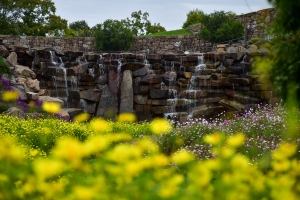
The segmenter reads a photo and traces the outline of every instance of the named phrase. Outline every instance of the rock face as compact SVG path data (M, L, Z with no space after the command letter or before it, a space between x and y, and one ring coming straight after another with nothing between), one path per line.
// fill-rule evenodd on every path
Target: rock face
M278 102L271 88L264 88L262 83L258 82L260 75L252 71L252 61L256 56L265 56L265 51L260 51L254 46L245 49L236 44L230 45L218 45L219 52L175 54L177 53L159 54L107 53L101 54L89 53L85 55L81 52L74 51L58 52L52 49L38 50L34 52L17 47L17 62L27 63L27 65L16 64L14 51L8 57L12 66L14 78L10 81L13 89L19 92L21 100L28 104L31 100L58 102L67 110L71 119L74 117L75 113L86 112L94 116L113 119L118 113L133 112L137 115L139 120L150 120L155 117L164 117L184 121L188 116L194 118L211 118L224 111L242 112L252 106L259 103L271 103ZM61 114L67 116L65 112Z
M107 85L106 85L103 90L97 110L96 116L110 118L114 118L118 112L118 99L116 94L110 90L109 86Z
M119 113L126 113L124 112L132 113L133 111L133 92L132 77L131 73L129 70L125 70L123 73L123 77L121 85L121 93L120 104L120 108Z

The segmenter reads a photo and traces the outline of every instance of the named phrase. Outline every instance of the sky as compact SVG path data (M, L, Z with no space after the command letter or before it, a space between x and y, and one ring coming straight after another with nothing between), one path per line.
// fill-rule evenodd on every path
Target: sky
M231 11L238 14L253 12L272 7L266 0L51 0L54 2L56 9L56 14L71 23L76 21L85 20L91 28L92 27L97 24L103 23L107 19L121 20L122 19L130 18L132 12L139 11L150 13L148 18L152 24L159 23L167 30L174 30L181 29L183 24L187 18L187 14L188 12L197 8L207 14L217 11Z

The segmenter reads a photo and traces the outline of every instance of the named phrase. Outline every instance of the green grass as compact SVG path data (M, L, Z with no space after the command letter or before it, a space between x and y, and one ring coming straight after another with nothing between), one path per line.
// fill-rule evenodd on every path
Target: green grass
M145 35L140 37L150 37L165 36L171 36L184 35L188 35L192 33L186 29L177 29L179 30L174 30L162 32L151 34Z

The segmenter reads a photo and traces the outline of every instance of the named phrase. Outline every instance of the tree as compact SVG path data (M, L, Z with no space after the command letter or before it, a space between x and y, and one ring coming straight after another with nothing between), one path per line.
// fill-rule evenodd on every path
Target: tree
M56 16L55 13L56 9L53 2L50 0L20 0L16 1L6 0L1 0L0 5L0 34L13 35L25 35L40 36L53 35L57 36L62 35L64 31L67 27L67 20L62 19L60 16Z
M146 32L146 28L151 25L150 21L148 19L149 15L150 14L146 12L144 13L143 14L141 10L138 11L132 12L130 20L128 17L124 20L122 20L122 23L126 25L128 28L132 29L134 35L136 36L140 35L144 35Z
M201 23L202 21L203 15L204 17L204 12L198 9L193 10L189 11L188 15L187 13L187 18L182 27L182 28L186 28L191 25Z
M96 46L98 50L105 51L119 51L128 50L130 47L131 43L133 39L133 31L120 21L116 20L108 19L102 24L98 24L94 27L93 28Z
M163 32L167 30L159 24L161 23L153 23L155 24L151 25L146 28L146 34L152 34L154 33Z
M226 41L237 38L243 36L244 32L244 27L241 22L235 19L235 14L231 12L217 11L215 11L215 12L208 15L204 15L202 19L202 26L200 30L200 37L204 39L205 40L215 43Z
M80 37L90 37L91 35L91 30L86 21L84 20L80 20L82 21L76 21L69 24L69 28L74 30L75 32L75 36Z
M300 5L300 0L289 1L281 0L267 0L273 4L277 12L276 17L271 28L271 33L274 39L270 42L273 44L271 48L267 58L262 60L264 62L259 62L258 66L259 70L263 72L271 80L272 87L283 101L284 105L290 101L293 101L294 106L300 107L300 83L299 79L300 69L300 60L299 56L300 48L300 11L299 13Z

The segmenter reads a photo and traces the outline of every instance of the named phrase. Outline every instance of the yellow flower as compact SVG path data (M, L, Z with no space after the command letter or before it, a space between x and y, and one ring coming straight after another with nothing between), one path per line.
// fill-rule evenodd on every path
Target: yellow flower
M137 119L136 115L132 113L123 113L119 115L118 114L117 121L120 122L135 122Z
M74 122L79 123L86 121L90 118L90 115L87 113L83 113L76 115L74 118Z
M17 100L19 96L18 92L14 91L6 91L2 93L2 100L6 102L12 102Z
M204 141L209 144L216 145L220 144L224 137L224 134L220 133L213 133L215 134L207 135L204 137Z
M107 132L111 131L111 127L109 123L105 120L102 118L97 118L90 122L90 125L93 130L100 132Z
M175 153L172 157L172 161L177 164L180 165L187 163L193 160L194 160L194 155L187 151L187 150L184 149L180 151Z
M49 113L54 114L58 113L60 111L61 107L61 105L57 103L53 102L43 102L42 107L43 110Z
M157 118L153 120L150 124L150 130L151 130L153 134L157 134L168 133L172 131L172 126L169 121L165 120L167 119L159 118Z
M229 146L234 147L238 147L242 145L244 143L245 137L243 134L239 133L240 134L236 134L228 138L227 141L226 141Z
M64 165L63 163L59 161L49 160L36 160L34 163L34 167L33 167L35 172L39 177L43 179L46 178L53 177L51 176L57 175L61 173L64 167Z
M237 154L231 159L230 163L231 161L231 166L235 169L242 169L247 167L248 166L249 166L250 161L245 157L239 154Z

